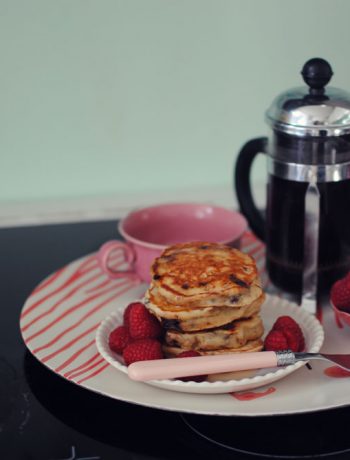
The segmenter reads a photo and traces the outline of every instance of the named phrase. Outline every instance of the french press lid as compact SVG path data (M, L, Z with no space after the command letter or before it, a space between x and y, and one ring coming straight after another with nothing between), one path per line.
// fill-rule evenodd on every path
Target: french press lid
M274 101L266 113L266 118L268 123L274 130L301 137L315 136L316 137L339 136L350 133L350 94L343 90L331 87L325 88L333 74L332 68L326 60L319 58L314 58L309 60L305 63L301 72L303 78L309 89L305 86L291 89L279 95Z

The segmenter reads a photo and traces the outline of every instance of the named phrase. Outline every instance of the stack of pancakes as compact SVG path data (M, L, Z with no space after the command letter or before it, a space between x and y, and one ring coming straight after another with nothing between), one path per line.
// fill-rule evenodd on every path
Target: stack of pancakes
M167 248L154 262L151 269L152 281L145 297L145 305L161 322L165 331L163 345L164 354L168 357L173 357L186 350L194 350L202 354L212 354L259 351L263 347L262 337L264 330L262 321L259 315L261 305L265 298L257 272L257 268L254 259L238 250L221 244L201 242L177 244Z

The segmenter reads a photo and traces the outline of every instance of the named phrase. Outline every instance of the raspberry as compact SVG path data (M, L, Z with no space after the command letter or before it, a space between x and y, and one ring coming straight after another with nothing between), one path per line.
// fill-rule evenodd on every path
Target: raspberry
M271 330L266 337L264 343L264 347L266 351L275 351L284 350L288 349L288 344L287 339L284 335L282 331L275 330Z
M124 325L128 328L129 328L129 318L130 312L134 305L144 305L140 302L133 302L128 305L124 311L123 318Z
M288 328L295 329L299 328L299 325L298 324L292 317L288 316L280 316L275 322L272 328L272 329L277 330L283 330L284 328Z
M129 343L131 338L130 337L128 329L124 326L119 326L110 333L109 338L109 346L111 350L117 353L121 354L124 349L128 343Z
M161 325L159 322L147 309L143 304L138 302L131 305L131 306L127 314L129 329L130 336L134 339L155 338L161 337L162 329Z
M291 348L293 352L294 351L300 351L304 350L305 345L305 341L304 336L302 330L299 325L292 317L288 316L284 315L286 316L280 316L275 322L272 328L274 330L278 330L284 332L284 330L289 329L295 335L297 339L299 344L298 349L295 350Z
M288 344L287 348L294 352L298 352L300 348L300 342L298 337L292 329L288 328L285 328L281 331L282 333L286 339Z
M350 311L350 273L334 283L331 289L331 300L336 307L342 310Z
M162 359L163 355L160 342L154 339L147 338L145 339L141 339L130 342L125 348L123 352L123 356L125 363L127 366L134 362L148 360Z
M199 376L194 376L182 377L178 379L186 382L187 381L193 381L199 383L206 380L207 376L208 375L197 375ZM177 355L177 358L184 358L191 357L202 356L196 351L192 350L188 350L188 351L181 352L181 353Z

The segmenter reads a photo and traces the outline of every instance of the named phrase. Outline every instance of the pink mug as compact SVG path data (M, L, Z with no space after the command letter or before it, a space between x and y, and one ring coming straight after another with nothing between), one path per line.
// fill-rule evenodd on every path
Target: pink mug
M203 204L183 203L157 205L140 209L132 212L119 222L118 230L126 241L111 240L103 244L98 253L100 267L110 278L115 279L127 276L149 283L151 278L150 268L154 259L160 255L167 246L183 242L196 241L217 242L239 247L241 238L247 227L247 220L239 213L222 207ZM123 271L113 268L109 263L111 254L116 251L123 251L124 264L128 267Z

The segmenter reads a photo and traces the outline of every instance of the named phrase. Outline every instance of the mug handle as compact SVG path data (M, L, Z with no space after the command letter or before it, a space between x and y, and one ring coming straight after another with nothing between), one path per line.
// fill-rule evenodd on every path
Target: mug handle
M128 243L123 242L116 240L110 240L103 244L100 248L98 252L98 260L101 270L111 279L117 279L127 277L135 279L139 279L133 269L133 264L136 258L135 252L132 246ZM112 268L108 265L108 261L111 253L116 250L121 250L123 254L124 258L124 262L129 265L129 270L117 270Z
M242 214L247 218L249 225L258 238L264 241L265 239L265 220L261 212L257 208L254 202L250 182L250 173L253 161L258 153L266 153L267 141L266 137L251 139L244 145L240 151L236 162L234 174L236 193Z

